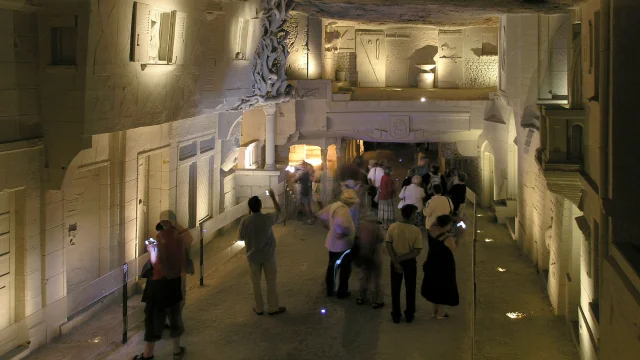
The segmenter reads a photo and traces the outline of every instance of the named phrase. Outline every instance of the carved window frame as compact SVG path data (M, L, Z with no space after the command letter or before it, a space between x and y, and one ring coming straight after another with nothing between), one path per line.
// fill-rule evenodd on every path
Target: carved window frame
M131 27L130 61L148 65L165 65L180 64L184 63L184 53L186 37L187 14L173 10L166 10L152 7L151 5L136 1L133 5L133 11ZM156 45L158 50L153 50Z

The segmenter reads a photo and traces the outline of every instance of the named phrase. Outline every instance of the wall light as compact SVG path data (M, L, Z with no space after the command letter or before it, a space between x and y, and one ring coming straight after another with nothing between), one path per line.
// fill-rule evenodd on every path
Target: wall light
M501 272L505 272L507 269L499 267L498 266L497 271Z
M427 99L425 97L421 97L420 101L422 102L426 102Z
M490 238L485 238L485 242L493 242L494 240Z

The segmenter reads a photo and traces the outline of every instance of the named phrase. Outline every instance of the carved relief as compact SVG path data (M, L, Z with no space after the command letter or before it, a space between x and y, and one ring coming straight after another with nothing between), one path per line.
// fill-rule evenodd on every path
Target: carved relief
M241 99L231 110L246 110L254 107L277 103L290 100L294 93L294 87L287 83L286 72L286 63L289 52L287 40L289 36L289 32L285 27L289 18L289 13L295 4L293 0L263 0L263 11L261 18L262 37L259 42L253 62L252 71L252 94Z
M398 116L391 115L389 118L389 134L392 138L399 139L405 138L409 135L409 131L410 121L409 116L403 115L405 116Z
M326 27L325 34L325 51L330 52L356 52L356 42L355 27L345 26L332 26L330 25Z

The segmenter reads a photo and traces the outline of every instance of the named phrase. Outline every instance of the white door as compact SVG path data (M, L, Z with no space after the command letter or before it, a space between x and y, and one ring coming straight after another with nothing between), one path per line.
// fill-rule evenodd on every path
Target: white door
M386 57L385 32L356 32L356 51L358 82L358 86L363 87L385 87L386 69Z
M74 172L71 184L64 189L64 232L66 256L65 258L67 274L67 294L70 294L86 285L100 276L100 253L109 249L101 249L100 238L100 209L99 205L100 193L100 168Z

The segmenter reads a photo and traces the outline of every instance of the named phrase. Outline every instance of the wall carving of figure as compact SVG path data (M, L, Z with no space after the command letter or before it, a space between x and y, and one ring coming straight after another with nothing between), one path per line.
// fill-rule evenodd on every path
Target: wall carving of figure
M229 138L222 141L221 162L220 168L225 171L229 171L233 166L237 164L240 147L240 144L242 121L238 120L232 127L229 133Z
M261 24L262 34L253 60L252 73L252 94L242 98L231 110L245 110L256 107L288 101L294 96L294 89L293 85L288 84L286 76L287 58L289 54L288 42L289 32L285 27L290 16L289 14L295 3L293 0L263 0L263 12L261 16Z

